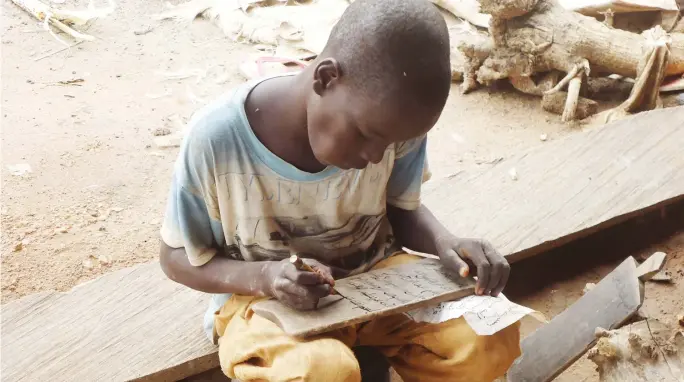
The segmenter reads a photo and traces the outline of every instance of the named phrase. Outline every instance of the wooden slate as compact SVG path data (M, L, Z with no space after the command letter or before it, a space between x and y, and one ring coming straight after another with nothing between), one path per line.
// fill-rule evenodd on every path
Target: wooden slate
M684 159L680 146L684 139L684 106L640 114L632 118L545 144L525 154L476 171L465 171L449 179L435 183L423 194L424 203L457 235L487 238L512 262L640 214L646 210L682 199L684 192ZM63 381L84 380L122 381L137 378L159 381L179 379L217 366L216 349L208 343L201 329L202 316L207 306L207 297L170 281L161 274L158 262L111 273L66 293L52 293L29 296L2 306L2 376L5 381ZM519 179L513 182L508 175L509 168L516 168Z
M637 262L630 256L607 276L571 306L523 340L521 345L522 354L509 369L507 377L508 382L545 382L553 379L589 349L595 341L595 330L599 327L610 330L618 327L637 312L643 301L643 286L638 279L636 268Z
M486 238L512 263L640 215L653 208L684 199L684 157L681 146L684 141L684 106L640 114L606 126L589 128L584 132L544 144L518 157L504 160L484 170L465 170L444 181L429 186L422 200L446 226L457 235ZM508 171L514 168L519 179L512 180Z
M214 347L207 339L202 330L202 315L208 304L207 296L170 281L162 273L159 263L155 262L114 272L88 283L79 286L67 293L41 293L2 305L2 381L120 381L146 377L160 381L172 381L195 374L218 365Z
M296 336L307 336L322 333L369 320L381 316L405 312L420 307L464 297L474 293L474 281L469 278L461 278L448 272L441 264L439 260L431 259L423 259L419 261L390 268L385 268L353 276L336 282L335 289L344 297L334 296L335 301L314 311L296 311L275 300L262 301L254 305L253 310L258 314L274 322L287 333Z

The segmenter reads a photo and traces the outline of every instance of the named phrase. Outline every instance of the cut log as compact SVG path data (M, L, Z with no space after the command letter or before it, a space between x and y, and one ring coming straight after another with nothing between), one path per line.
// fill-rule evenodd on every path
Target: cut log
M634 79L647 65L651 56L657 61L652 65L655 75L644 78L644 83L649 84L665 75L684 73L684 35L677 34L669 35L648 31L641 35L612 28L590 17L566 10L554 0L481 0L482 11L491 14L490 29L491 40L486 45L478 41L460 43L459 49L466 57L477 51L479 58L472 60L467 58L464 78L475 77L479 83L486 84L505 78L529 77L536 73L558 70L569 74L552 91L558 91L579 75L600 74L617 74ZM648 92L645 98L642 93L634 97L644 101L645 108L652 108L652 93ZM641 110L640 106L630 105L629 110ZM488 52L486 60L481 60L482 52ZM669 57L661 52L669 48ZM573 103L570 99L567 106L572 107ZM472 91L474 81L467 90ZM573 114L570 109L565 113Z
M656 320L644 320L622 328L608 331L599 327L596 332L597 343L588 353L588 358L598 366L600 381L609 382L620 382L624 381L637 382L678 382L684 380L684 335L680 330L669 327Z

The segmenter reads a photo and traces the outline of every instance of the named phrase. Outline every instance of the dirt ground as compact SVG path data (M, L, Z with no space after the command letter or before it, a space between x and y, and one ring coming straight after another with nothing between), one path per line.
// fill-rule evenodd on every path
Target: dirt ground
M117 4L117 13L92 25L87 31L99 39L49 56L43 56L62 48L37 22L9 1L2 2L2 226L1 279L2 304L35 292L53 289L63 291L102 274L155 259L158 252L158 232L177 148L157 148L153 141L157 128L178 129L194 110L232 86L243 83L237 67L255 48L230 41L211 23L199 19L191 24L152 21L151 15L163 10L161 1L148 2L124 0ZM545 143L539 137L545 133L549 141L578 132L577 128L559 123L559 117L542 111L537 98L525 96L506 88L484 89L463 97L455 87L437 127L430 133L429 158L435 180L471 166L487 166L493 159L508 157ZM552 317L579 296L585 282L595 282L612 268L608 266L542 291L523 302ZM683 309L682 275L676 275L676 286L648 286L645 308L657 315L672 315ZM660 245L675 256L670 261L681 269L684 253L684 236L680 235ZM182 71L195 70L203 75L168 81L159 71ZM33 171L23 176L12 175L7 166L27 163ZM593 381L582 361L570 371ZM88 3L69 0L64 5L85 8Z

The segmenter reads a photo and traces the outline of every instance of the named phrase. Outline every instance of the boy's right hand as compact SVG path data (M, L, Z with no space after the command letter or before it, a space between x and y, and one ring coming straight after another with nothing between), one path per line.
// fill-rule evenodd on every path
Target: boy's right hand
M270 281L270 289L272 296L287 305L298 310L311 310L315 309L320 299L330 294L334 281L331 268L313 259L303 259L304 262L313 268L317 272L300 271L287 259L277 262L270 262L268 270L268 277Z

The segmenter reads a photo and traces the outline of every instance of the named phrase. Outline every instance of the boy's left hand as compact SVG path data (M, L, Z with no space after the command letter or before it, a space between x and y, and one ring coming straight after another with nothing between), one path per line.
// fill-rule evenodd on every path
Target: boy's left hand
M453 236L437 239L436 245L438 254L444 266L456 272L463 277L469 276L469 263L476 268L478 278L475 291L479 295L488 295L497 296L504 288L508 280L510 272L510 266L505 258L495 250L489 242L479 239L463 239Z

